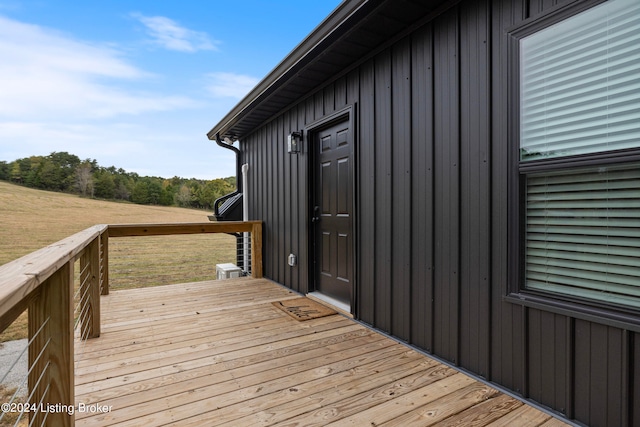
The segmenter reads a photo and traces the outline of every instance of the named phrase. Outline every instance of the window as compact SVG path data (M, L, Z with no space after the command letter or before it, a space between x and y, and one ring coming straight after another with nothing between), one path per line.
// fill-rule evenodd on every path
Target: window
M519 291L563 298L586 303L610 304L635 309L640 308L640 2L636 0L610 0L529 34L517 36L519 57L519 139L518 179L520 255Z
M640 162L626 165L588 167L562 171L533 173L528 175L526 181L526 265L525 270L526 288L606 301L640 307Z

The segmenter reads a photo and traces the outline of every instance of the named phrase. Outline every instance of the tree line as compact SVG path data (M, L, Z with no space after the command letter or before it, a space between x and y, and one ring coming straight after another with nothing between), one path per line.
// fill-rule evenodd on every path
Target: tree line
M114 166L101 167L94 158L82 160L77 156L66 152L54 152L47 156L32 156L9 162L0 160L0 179L33 188L54 191L70 193L93 198L128 201L140 204L145 204L212 209L215 199L236 190L236 177L231 177L211 180L185 179L177 176L169 179L158 177L141 176Z

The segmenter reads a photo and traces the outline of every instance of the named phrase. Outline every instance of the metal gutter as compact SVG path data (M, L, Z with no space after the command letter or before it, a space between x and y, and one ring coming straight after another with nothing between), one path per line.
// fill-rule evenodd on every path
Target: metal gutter
M218 146L228 149L234 152L236 156L236 181L237 193L242 192L241 171L242 166L241 155L241 151L237 148L232 145L225 142L221 140L219 133L215 135L215 141Z
M241 193L242 193L242 187L241 170L242 166L241 157L241 151L237 148L221 140L220 135L216 133L215 139L216 144L223 148L228 149L234 152L236 157L236 191L223 196L219 198L214 201L214 215L209 217L210 220L219 220L219 209L222 204L227 200Z

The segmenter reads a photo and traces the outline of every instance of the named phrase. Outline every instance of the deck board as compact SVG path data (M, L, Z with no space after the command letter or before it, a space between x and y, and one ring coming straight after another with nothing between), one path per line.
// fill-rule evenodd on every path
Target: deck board
M102 299L102 337L76 344L76 403L112 406L109 413L76 413L76 426L209 426L276 425L280 426L403 425L510 425L523 422L533 426L564 424L556 419L370 329L340 314L299 322L273 307L270 302L299 297L294 293L268 280L243 278L224 281L201 282L113 292Z

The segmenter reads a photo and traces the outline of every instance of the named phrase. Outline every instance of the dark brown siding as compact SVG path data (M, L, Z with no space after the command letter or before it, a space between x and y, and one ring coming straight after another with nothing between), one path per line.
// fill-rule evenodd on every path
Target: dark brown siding
M411 129L412 118L411 103L411 47L409 39L404 39L393 47L391 60L392 68L392 137L391 168L392 172L391 199L391 223L394 224L390 247L392 252L391 265L392 280L391 293L391 310L394 314L391 319L391 333L399 338L408 341L410 337L410 329L411 311L404 308L411 306L411 255L410 251L412 238L411 223L412 206L411 187L411 150L412 146ZM395 286L396 281L402 285Z
M358 124L358 134L356 146L357 181L359 184L356 192L357 208L360 213L358 220L358 246L356 260L358 266L369 265L375 260L376 248L375 228L376 216L371 214L377 210L375 193L376 171L376 155L375 147L376 133L373 126L375 122L374 79L374 65L371 61L364 65L360 75L360 88L362 92L356 120ZM375 323L376 300L374 291L377 286L358 286L356 297L356 309L358 317L363 321L371 324ZM356 279L357 283L364 283L375 284L376 276L374 268L359 268Z
M374 86L375 94L374 107L375 113L373 125L375 137L374 147L375 153L374 182L360 182L360 186L374 185L374 211L375 225L373 229L359 231L363 233L371 233L375 239L375 251L374 258L368 262L363 262L361 269L365 265L375 270L375 279L370 285L374 285L374 325L386 332L391 332L391 296L392 278L391 265L393 225L391 216L392 202L391 186L392 178L391 162L393 145L391 131L391 53L388 49L377 57L374 64Z
M459 274L459 245L460 241L459 202L460 198L459 185L460 172L459 105L459 44L458 9L452 9L434 23L434 112L434 152L435 174L435 196L434 200L435 220L434 226L435 264L434 298L435 302L434 319L434 352L454 363L458 363L459 294L460 289Z
M412 232L410 266L411 276L411 342L428 351L433 351L433 319L434 307L433 300L434 278L434 127L432 110L434 105L432 26L428 25L415 35L412 42L412 94L411 147L412 151L411 158L411 228Z
M490 282L490 270L491 249L490 242L491 200L490 173L491 135L490 131L491 119L489 113L491 104L490 69L490 25L488 1L481 0L460 12L460 74L467 77L460 81L460 232L460 364L483 376L487 375L489 368Z
M622 331L605 326L583 321L576 321L575 334L575 368L576 372L575 381L575 417L591 425L621 425L622 412L620 407L622 399L614 399L615 395L622 389L622 379L621 371L623 354L622 349Z
M528 308L503 301L508 288L508 121L509 104L507 30L522 21L573 0L465 0L336 79L242 141L245 159L251 166L250 218L265 220L264 275L302 293L309 290L309 274L313 267L308 245L309 152L291 155L286 152L286 135L349 105L354 105L355 140L356 278L355 314L358 319L582 423L599 426L640 424L640 334L540 308ZM298 255L299 265L292 268L285 263L289 252Z
M568 381L567 373L568 363L568 346L570 342L570 329L568 324L569 320L564 316L537 310L530 310L528 325L528 356L529 374L528 385L529 397L549 407L558 408L563 412L568 406L566 393Z
M507 171L509 146L508 135L508 124L504 121L508 110L509 89L505 83L508 79L509 62L506 53L508 41L505 35L508 28L525 19L526 1L494 0L491 4L491 69L489 83L491 87L491 145L490 149L491 175L491 267L490 274L491 310L490 371L489 378L521 394L524 386L522 365L524 352L523 309L517 306L503 303L502 298L506 291L508 283L507 272L508 268L507 221L508 201L506 197L508 190L508 175Z

